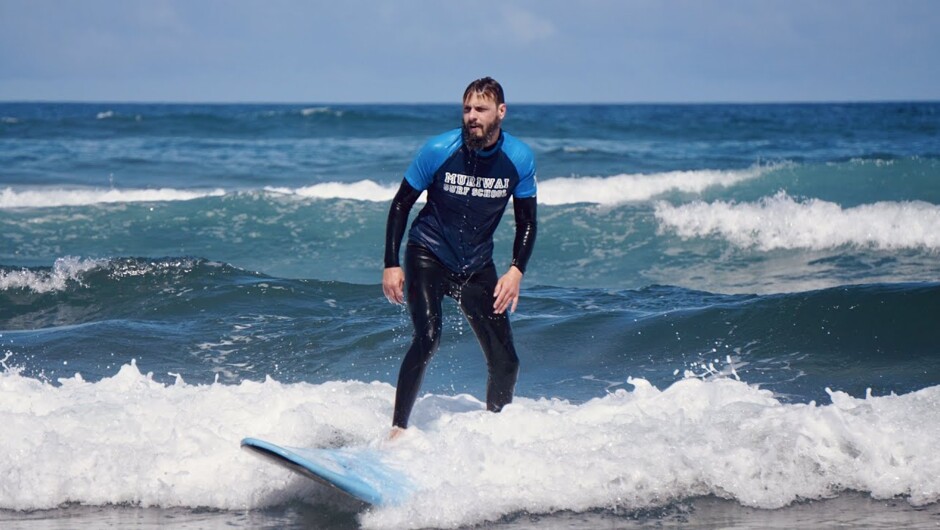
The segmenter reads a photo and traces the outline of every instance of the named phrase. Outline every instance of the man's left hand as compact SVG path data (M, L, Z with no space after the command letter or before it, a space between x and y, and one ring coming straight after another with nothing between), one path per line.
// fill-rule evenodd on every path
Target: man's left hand
M517 306L520 293L520 287L523 276L522 272L514 266L511 266L508 272L499 279L494 292L495 301L493 306L495 314L503 314L509 306L511 312L515 312Z

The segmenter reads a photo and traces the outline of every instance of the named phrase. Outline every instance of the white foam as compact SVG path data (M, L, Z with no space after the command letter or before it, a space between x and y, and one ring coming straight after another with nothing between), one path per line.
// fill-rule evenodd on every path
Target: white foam
M51 270L34 270L24 269L18 270L0 271L0 290L17 289L24 289L39 293L44 293L64 290L70 282L80 281L81 275L90 270L107 265L107 260L86 259L74 257L57 258Z
M716 170L680 171L651 174L618 175L607 177L567 177L547 179L538 183L539 202L548 205L587 203L608 205L647 200L668 192L698 193L713 186L730 186L762 175L768 168L757 167L746 170L722 171ZM70 206L80 206L107 203L181 201L224 195L226 190L184 190L168 188L154 189L26 189L18 190L8 187L0 191L0 209ZM267 193L317 199L345 199L375 202L388 202L393 198L400 184L381 184L369 179L352 182L326 182L297 188L268 186L262 189Z
M638 175L621 175L606 177L566 177L549 179L538 182L538 202L548 205L587 203L610 205L633 201L643 201L671 191L698 193L712 186L728 186L760 176L767 168L755 168L747 170L727 171L711 170L683 171ZM266 187L266 192L310 198L331 199L350 199L380 202L391 201L398 188L398 184L384 185L368 179L351 183L329 182L300 188Z
M342 117L344 111L335 111L329 107L309 107L300 110L302 116L307 117L315 115L326 114L332 115L338 117Z
M399 186L398 184L390 185L382 185L369 179L350 183L334 182L327 182L299 188L273 187L266 187L265 192L287 195L293 195L306 198L331 199L350 199L377 202L387 202L393 198Z
M109 378L90 383L77 376L52 385L7 369L0 373L0 424L4 425L3 449L0 453L0 509L48 509L67 502L173 507L182 506L243 510L293 502L336 502L336 494L238 448L241 437L254 436L289 445L369 444L381 446L391 464L405 469L421 492L405 505L366 512L361 520L366 527L409 528L473 525L523 511L542 513L560 510L627 509L660 506L677 499L712 494L755 507L776 508L800 499L818 499L848 488L883 498L905 495L916 505L940 501L940 456L934 447L940 436L940 385L902 396L855 398L831 391L833 405L782 404L771 393L732 379L684 379L661 391L642 380L630 380L634 391L622 390L580 405L558 400L519 398L499 415L484 412L482 403L469 396L424 396L416 406L411 429L393 443L385 442L395 390L385 383L340 382L283 384L270 379L233 385L188 385L178 376L174 384L159 384L131 363Z
M940 250L940 206L924 202L881 202L846 208L834 203L818 199L797 201L782 191L753 203L739 203L720 201L709 203L699 201L677 206L662 201L656 204L655 215L662 229L672 231L683 238L706 237L722 237L736 246L763 250L784 249L824 249L848 245L883 250L911 249Z
M766 172L767 168L756 167L744 170L710 170L678 171L650 174L624 174L607 177L554 178L539 182L538 191L539 202L548 205L557 205L579 203L590 203L608 205L648 200L668 192L699 193L710 187L719 186L731 186L747 180L756 178Z
M169 188L151 189L73 189L55 188L15 190L8 187L0 191L0 209L75 206L82 206L111 203L155 202L172 201L186 201L200 198L225 195L225 191L221 189L207 190L182 190Z

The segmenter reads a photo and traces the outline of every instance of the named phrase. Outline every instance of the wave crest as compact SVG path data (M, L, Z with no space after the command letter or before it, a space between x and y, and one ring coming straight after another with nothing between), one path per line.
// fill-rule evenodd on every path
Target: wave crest
M731 186L762 175L769 169L763 166L744 170L706 170L678 171L648 174L624 174L606 177L563 177L547 179L539 183L539 202L548 205L559 205L583 203L606 205L648 200L668 192L699 193L708 188L716 186ZM110 203L185 201L207 197L220 197L232 192L223 189L193 190L167 188L153 189L68 189L61 188L18 190L8 187L0 191L0 209L81 206ZM325 182L296 188L267 186L261 190L266 193L317 199L347 199L374 202L390 202L398 188L398 183L385 184L365 179L353 182Z
M0 291L21 289L40 294L64 291L75 285L86 287L94 284L87 274L96 271L104 271L111 278L116 280L153 275L187 274L193 270L205 266L215 268L229 266L197 258L173 258L151 259L123 258L96 259L67 256L55 260L51 268L0 269Z
M763 166L744 170L709 170L679 171L649 174L624 174L606 177L563 177L547 179L539 182L538 191L539 203L547 205L559 205L585 203L608 205L648 200L662 194L675 191L690 193L697 193L714 186L731 186L763 175L769 169ZM386 185L367 180L349 183L328 182L300 188L266 187L266 192L310 198L333 199L351 199L378 202L388 201L393 198L398 185Z
M206 197L221 196L225 194L223 189L205 190L183 190L170 188L148 189L67 189L63 188L15 190L8 187L0 191L0 209L57 207L68 206L85 206L97 204L146 202L185 201Z
M766 172L768 168L757 167L744 170L710 170L676 171L651 174L624 174L607 177L574 177L549 179L539 184L539 202L548 205L558 205L578 203L591 203L605 205L648 200L668 192L699 193L710 187L719 186L728 187L760 176Z
M718 201L707 203L701 201L675 206L663 201L655 205L655 216L663 230L673 231L681 238L721 237L738 247L768 251L778 249L805 249L818 250L848 246L866 247L881 250L916 249L940 250L940 206L920 201L902 202L880 202L845 208L837 204L816 198L798 201L782 191L753 203L741 203Z
M394 196L398 185L383 185L370 180L364 180L352 183L334 182L327 182L299 188L273 187L265 187L264 191L271 193L296 196L306 198L333 199L350 199L377 202L390 201Z
M0 271L0 291L19 289L29 290L38 293L56 292L65 290L69 282L78 282L85 273L108 264L108 260L86 259L74 257L57 258L51 269L32 270L28 269Z

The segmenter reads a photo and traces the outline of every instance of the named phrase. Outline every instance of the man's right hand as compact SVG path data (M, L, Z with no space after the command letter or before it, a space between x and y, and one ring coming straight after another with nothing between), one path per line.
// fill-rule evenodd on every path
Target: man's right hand
M383 290L386 297L390 303L396 304L400 304L404 303L404 284L405 278L403 269L400 267L390 267L384 269L383 276Z

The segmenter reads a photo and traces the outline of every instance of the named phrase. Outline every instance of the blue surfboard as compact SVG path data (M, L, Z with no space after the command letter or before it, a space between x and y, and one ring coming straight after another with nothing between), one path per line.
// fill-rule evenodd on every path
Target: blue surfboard
M405 475L383 463L378 451L366 448L332 448L328 449L283 447L263 440L252 438L244 438L240 445L268 458L285 467L343 492L357 499L372 505L380 506L397 505L407 500L414 489Z

